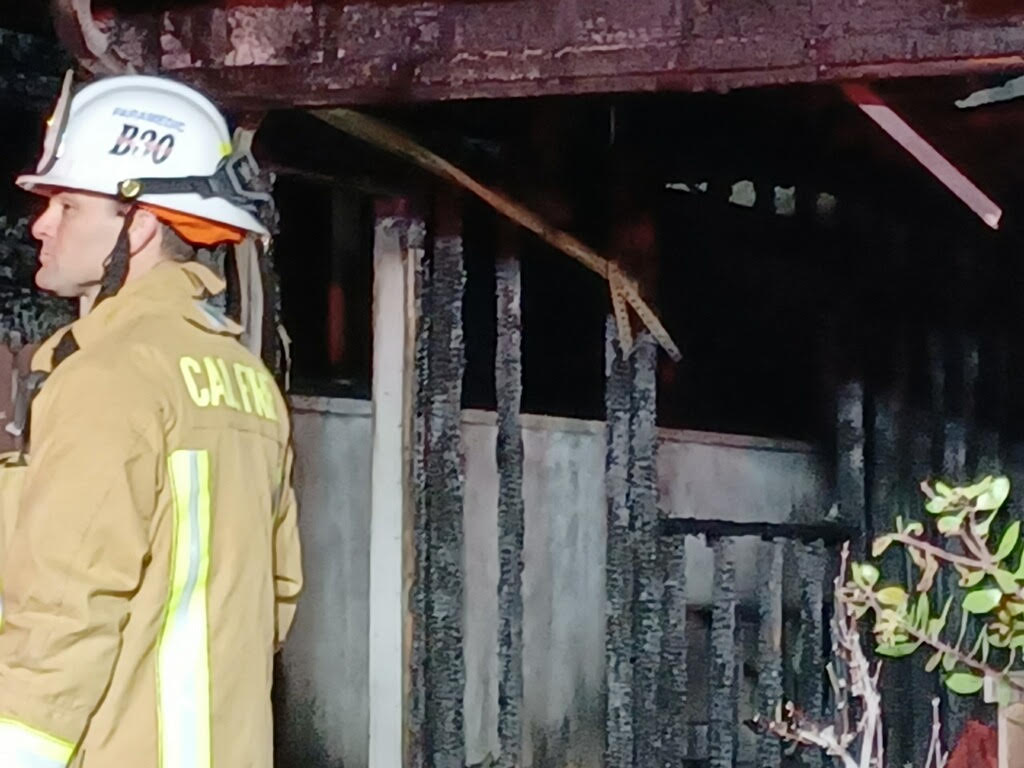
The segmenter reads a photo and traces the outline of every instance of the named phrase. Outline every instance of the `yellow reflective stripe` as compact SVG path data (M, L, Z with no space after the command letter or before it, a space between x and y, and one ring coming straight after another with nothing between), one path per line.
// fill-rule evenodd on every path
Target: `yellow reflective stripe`
M160 751L160 764L166 768L210 768L211 758L207 593L210 549L210 473L209 454L205 451L177 451L169 457L169 474L173 498L173 532L169 595L159 641L157 662Z
M11 719L0 718L0 766L7 768L66 768L74 752L74 744L49 735Z

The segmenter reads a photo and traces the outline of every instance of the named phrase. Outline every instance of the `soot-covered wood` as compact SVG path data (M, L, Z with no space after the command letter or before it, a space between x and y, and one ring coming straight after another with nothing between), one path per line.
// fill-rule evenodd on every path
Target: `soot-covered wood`
M431 768L465 768L464 697L466 675L463 646L464 562L463 499L464 495L460 432L462 382L465 360L462 326L462 306L465 278L462 240L458 207L453 199L442 197L439 206L432 259L422 281L422 327L418 352L419 380L422 395L418 400L423 441L422 513L426 536L421 549L426 552L423 595L417 595L424 611L425 635L423 639L423 748L425 765Z
M196 83L220 100L246 104L343 104L665 90L702 90L842 80L884 72L887 77L964 74L1018 67L1024 31L1016 18L976 19L959 5L926 0L850 3L843 0L781 0L770 4L682 3L671 0L633 0L624 4L599 0L519 0L515 2L310 2L206 0L155 13L148 9L116 15L111 27L115 51L144 72L165 72Z
M607 595L606 618L606 729L605 768L629 768L633 766L634 744L633 700L634 688L633 639L634 565L629 503L630 417L632 381L629 360L624 357L618 343L614 321L609 317L606 327L606 469L607 519L606 588Z
M735 543L732 538L716 539L713 545L714 558L709 687L709 768L734 768L737 729L736 708L736 661L737 657L736 624Z
M633 626L634 690L634 766L656 765L660 734L657 697L662 645L662 606L664 586L662 573L658 567L658 526L656 452L656 364L657 348L653 337L645 331L637 336L630 360L632 379L631 395L629 481L628 498L634 536L634 609Z
M686 735L687 659L686 538L682 536L661 536L659 543L659 554L664 582L660 691L661 753L657 765L661 768L682 768L686 749Z
M519 416L522 397L522 327L520 262L513 248L512 233L506 228L496 264L497 338L495 367L498 423L496 455L499 478L498 518L500 571L498 592L499 612L498 646L500 675L499 688L498 732L501 751L497 764L498 768L519 768L522 757L523 648L523 613L522 580L524 531L523 470L523 443Z

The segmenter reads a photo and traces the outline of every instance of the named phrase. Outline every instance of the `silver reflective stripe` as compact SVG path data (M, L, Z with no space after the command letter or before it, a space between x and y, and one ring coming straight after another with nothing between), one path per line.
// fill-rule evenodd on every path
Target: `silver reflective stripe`
M74 745L43 733L11 719L0 719L0 765L4 768L65 768L72 757Z
M173 501L173 537L168 600L158 648L158 695L161 765L165 768L209 768L211 762L207 601L210 545L210 478L209 455L204 451L177 451L168 459Z

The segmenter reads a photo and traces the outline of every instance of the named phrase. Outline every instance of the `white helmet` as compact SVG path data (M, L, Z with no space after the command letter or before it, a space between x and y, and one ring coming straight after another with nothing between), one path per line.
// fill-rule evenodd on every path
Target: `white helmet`
M108 77L86 85L70 99L71 79L69 72L55 115L50 119L43 154L35 174L18 177L16 184L29 191L50 187L96 192L203 218L267 237L274 209L269 187L248 151L233 156L231 137L224 117L206 97L183 84L163 78L133 75Z

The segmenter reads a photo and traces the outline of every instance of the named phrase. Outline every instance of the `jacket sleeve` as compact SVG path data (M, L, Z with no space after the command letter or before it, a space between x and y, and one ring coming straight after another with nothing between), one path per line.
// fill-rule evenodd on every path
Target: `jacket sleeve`
M294 458L293 449L289 446L286 454L285 469L281 486L282 492L274 532L274 573L276 612L275 640L277 649L284 643L294 618L299 595L302 589L303 579L297 513L297 502L292 481Z
M114 369L67 362L44 387L33 415L33 453L26 473L16 527L10 540L3 587L4 625L0 634L0 764L6 768L67 765L108 685L118 655L130 597L137 591L149 547L149 527L156 501L163 429L155 399L144 384L128 382Z

